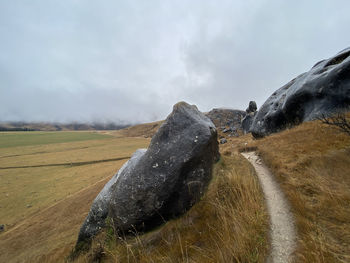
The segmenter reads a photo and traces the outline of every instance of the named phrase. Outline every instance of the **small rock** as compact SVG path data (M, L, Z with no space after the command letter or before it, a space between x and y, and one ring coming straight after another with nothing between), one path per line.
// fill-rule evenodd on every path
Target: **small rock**
M249 104L248 108L246 110L247 113L252 113L256 112L257 109L257 105L255 101L250 101Z
M33 206L31 204L27 204L26 207L29 208Z
M255 101L250 101L249 104L248 108L246 109L246 113L247 113L243 119L242 117L241 124L242 128L244 133L245 134L249 132L250 132L250 128L253 122L253 120L254 118L257 113L257 105Z
M227 141L226 138L222 138L221 140L220 138L220 144L224 144L228 142Z
M3 232L5 229L5 225L4 224L0 224L0 232Z
M231 128L225 128L223 131L223 133L226 133L231 131Z

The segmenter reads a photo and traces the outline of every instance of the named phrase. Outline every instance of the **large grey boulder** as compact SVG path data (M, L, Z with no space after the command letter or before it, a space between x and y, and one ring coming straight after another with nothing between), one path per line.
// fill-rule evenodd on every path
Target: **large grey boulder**
M339 53L335 56L319 62L309 71L300 75L273 93L267 100L260 109L254 119L250 129L254 137L262 137L269 134L303 122L312 120L323 114L328 115L345 108L349 107L350 103L350 47Z
M104 187L94 200L87 217L81 227L78 238L77 245L81 244L81 242L91 239L94 236L103 228L105 227L105 221L108 215L109 211L109 207L112 195L111 188L118 180L118 178L128 170L133 169L140 158L146 151L146 149L138 149L132 156L119 170L112 178Z
M116 230L121 233L128 233L128 231L147 231L169 219L184 213L199 200L206 189L211 178L213 163L219 159L217 134L214 124L195 107L183 102L174 105L173 111L159 129L152 139L148 149L137 151L132 157L106 185L96 198L86 219L80 230L77 245L89 240L105 226L107 217L113 223Z

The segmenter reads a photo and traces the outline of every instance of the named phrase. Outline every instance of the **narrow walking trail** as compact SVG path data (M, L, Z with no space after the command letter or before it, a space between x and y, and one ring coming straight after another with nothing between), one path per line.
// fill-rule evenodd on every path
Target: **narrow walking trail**
M255 169L264 193L270 218L270 229L271 249L271 253L267 261L267 262L278 263L292 262L292 253L294 252L296 239L296 234L293 217L288 204L283 193L274 179L271 173L262 162L255 152L241 153L247 159L248 159Z

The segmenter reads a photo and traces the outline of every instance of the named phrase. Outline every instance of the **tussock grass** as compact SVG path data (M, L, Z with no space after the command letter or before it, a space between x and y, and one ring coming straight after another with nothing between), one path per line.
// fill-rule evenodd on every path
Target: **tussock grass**
M190 211L180 218L172 220L152 232L144 234L134 233L134 237L125 237L115 238L113 229L110 229L97 237L89 253L79 258L76 262L93 262L101 259L105 262L206 262L264 262L268 248L267 234L268 230L268 218L261 190L253 169L244 158L237 154L232 156L224 156L214 169L214 176L208 190L200 202L195 205Z
M317 121L305 123L292 129L281 132L256 141L246 138L249 143L248 147L257 147L259 154L277 178L291 204L296 220L298 232L298 247L296 253L296 262L350 262L350 137L335 128L324 125ZM245 150L243 145L240 150Z

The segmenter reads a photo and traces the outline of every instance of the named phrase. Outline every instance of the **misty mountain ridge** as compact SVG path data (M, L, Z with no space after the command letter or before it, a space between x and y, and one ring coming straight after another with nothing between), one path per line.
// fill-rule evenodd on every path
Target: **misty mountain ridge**
M122 129L134 124L129 124L109 122L95 122L89 123L77 122L65 123L43 122L0 122L0 131L69 131L74 130L78 131L89 130L117 130Z

